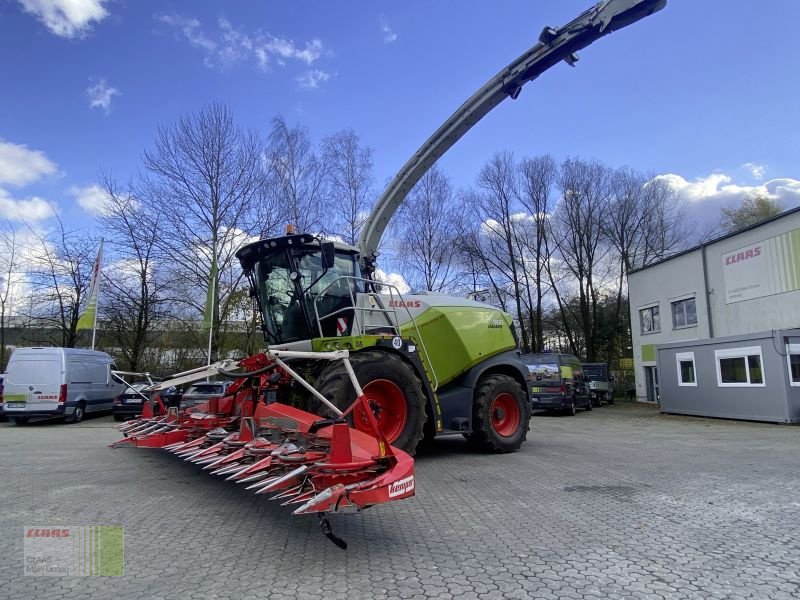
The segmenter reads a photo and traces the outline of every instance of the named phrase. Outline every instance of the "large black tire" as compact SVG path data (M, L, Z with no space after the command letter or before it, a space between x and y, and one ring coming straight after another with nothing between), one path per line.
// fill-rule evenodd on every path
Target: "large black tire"
M349 359L359 383L370 401L379 424L384 426L384 433L391 444L413 455L423 435L426 418L426 398L421 383L411 366L398 356L387 352L366 350L351 355ZM315 386L318 391L340 409L345 410L355 400L356 395L342 361L334 361L320 373ZM356 409L350 419L353 426L368 433L372 432L365 414ZM332 416L325 406L318 402L317 414ZM391 410L396 404L402 404L402 410Z
M467 436L470 445L482 451L501 453L513 452L519 449L525 440L529 430L530 406L521 385L512 377L505 375L491 375L481 379L474 393L472 433Z

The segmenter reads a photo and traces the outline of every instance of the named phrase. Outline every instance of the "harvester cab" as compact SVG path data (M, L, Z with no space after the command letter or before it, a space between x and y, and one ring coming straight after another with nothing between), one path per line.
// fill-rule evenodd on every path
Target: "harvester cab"
M261 319L261 326L268 345L280 348L310 348L311 338L341 336L352 332L358 295L364 291L367 282L361 278L358 249L337 242L325 241L307 234L293 234L259 241L246 245L236 253L250 283L252 296L256 303Z

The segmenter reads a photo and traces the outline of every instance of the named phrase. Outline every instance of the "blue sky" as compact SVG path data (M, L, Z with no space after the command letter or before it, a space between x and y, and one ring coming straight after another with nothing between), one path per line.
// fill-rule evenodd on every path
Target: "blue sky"
M143 150L153 142L157 127L217 99L230 105L238 122L266 133L272 116L283 114L291 122L308 126L314 139L351 126L375 152L376 180L382 185L461 102L512 59L534 43L542 26L564 24L592 4L591 0L422 1L149 2L90 0L0 0L0 218L37 220L44 225L53 209L74 226L91 223L92 187L102 170L124 179L136 173ZM665 10L586 49L577 68L559 65L487 116L441 161L457 186L468 186L483 163L497 150L511 150L519 157L549 152L558 159L574 154L669 177L703 219L754 190L772 193L788 208L800 202L800 127L797 76L800 58L795 42L800 3L790 0L671 0Z

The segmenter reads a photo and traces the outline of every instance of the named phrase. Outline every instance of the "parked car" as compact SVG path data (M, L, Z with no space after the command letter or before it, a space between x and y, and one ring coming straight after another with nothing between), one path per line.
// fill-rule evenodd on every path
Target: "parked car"
M112 412L115 420L120 421L137 417L141 415L145 399L151 397L151 393L146 390L152 386L152 383L144 381L130 384L114 401ZM180 398L177 388L174 386L161 391L160 395L162 400L166 406L177 406Z
M608 365L605 363L583 363L582 365L584 374L588 380L589 392L595 406L599 406L604 402L610 404L614 404L613 391L614 393L613 378L609 373Z
M531 375L531 410L560 411L572 415L576 414L577 407L590 412L593 407L591 397L579 358L569 354L553 353L521 355L521 360L527 364Z
M3 386L3 412L14 424L23 424L35 417L64 417L67 422L79 423L87 413L111 410L114 398L123 390L123 385L112 378L111 373L115 368L112 358L104 352L58 347L15 348L10 357Z
M214 398L222 398L230 385L234 382L230 381L211 381L209 382L199 382L192 385L182 396L180 406L184 409L204 403Z

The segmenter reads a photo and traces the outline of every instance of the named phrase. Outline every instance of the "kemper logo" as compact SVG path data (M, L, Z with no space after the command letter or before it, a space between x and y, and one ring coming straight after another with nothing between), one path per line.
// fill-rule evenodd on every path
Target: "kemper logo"
M389 496L390 498L405 494L413 491L415 487L414 476L412 475L391 484L389 488Z

